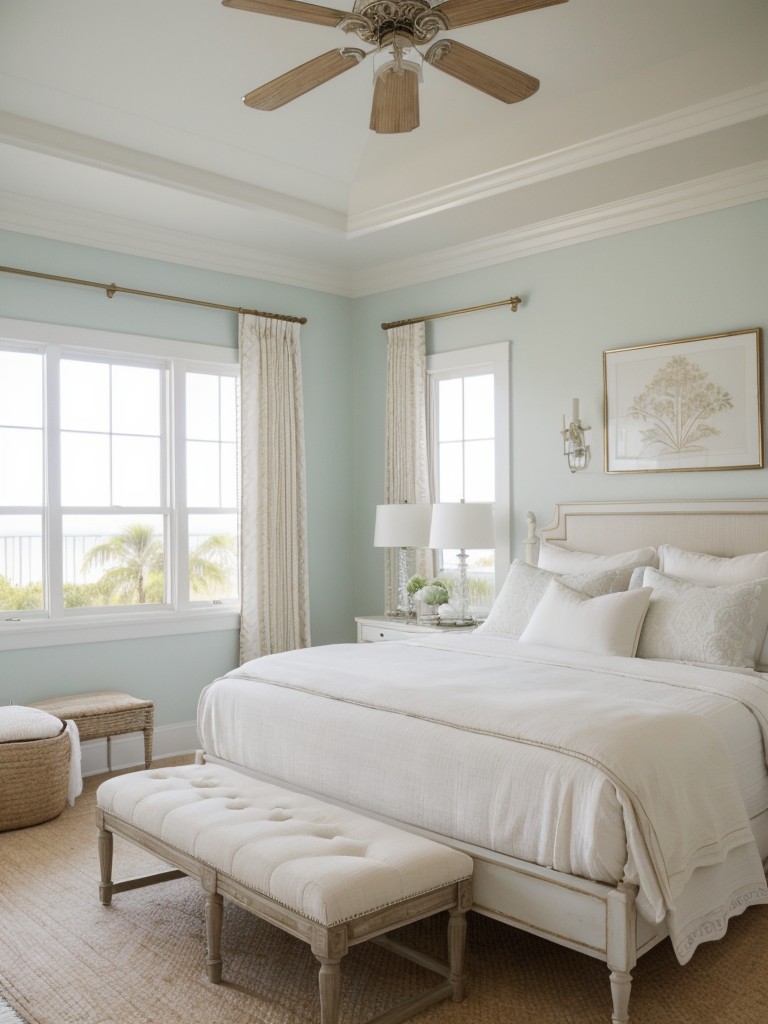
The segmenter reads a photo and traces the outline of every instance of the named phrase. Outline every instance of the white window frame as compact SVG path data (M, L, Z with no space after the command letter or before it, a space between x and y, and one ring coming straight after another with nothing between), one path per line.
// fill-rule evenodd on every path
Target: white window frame
M492 373L494 377L495 485L495 588L497 595L506 578L511 560L510 523L511 494L510 454L510 342L500 342L427 356L427 371L431 397L437 381L478 373ZM436 431L433 420L431 450L434 459Z
M233 605L215 606L201 602L199 608L179 599L179 593L188 593L187 567L177 553L187 531L180 528L187 500L179 493L169 507L171 533L178 539L165 556L172 566L173 587L168 595L168 604L149 608L93 609L68 609L65 617L54 601L49 601L49 611L21 618L0 610L0 651L66 644L75 644L236 629L240 626L240 608ZM126 359L147 365L170 361L178 369L202 372L238 374L239 355L236 349L153 337L130 335L93 329L0 318L0 340L39 352L49 348L59 348L67 351ZM168 390L171 416L172 459L180 466L184 464L180 447L185 444L185 405L182 385L183 375L172 371ZM184 482L179 472L174 486L181 492ZM51 562L57 566L55 552L51 552Z

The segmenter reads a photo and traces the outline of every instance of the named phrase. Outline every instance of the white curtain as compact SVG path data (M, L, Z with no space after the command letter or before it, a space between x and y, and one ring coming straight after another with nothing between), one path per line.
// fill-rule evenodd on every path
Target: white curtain
M302 385L298 324L242 313L239 320L241 412L241 604L240 662L265 655L310 645L304 437Z
M385 502L395 504L403 502L429 504L433 502L429 452L428 390L426 364L425 323L421 322L388 329L387 380ZM398 552L388 548L385 553L385 609L392 610L398 606ZM416 549L409 571L431 578L437 573L434 553L429 549Z

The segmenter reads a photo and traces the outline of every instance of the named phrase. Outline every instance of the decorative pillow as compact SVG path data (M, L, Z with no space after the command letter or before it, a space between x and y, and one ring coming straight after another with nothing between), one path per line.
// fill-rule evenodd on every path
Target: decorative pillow
M668 575L701 585L728 585L768 578L768 551L741 555L732 557L720 557L681 549L665 544L659 547L660 571Z
M563 576L541 569L521 560L514 560L504 584L485 621L475 632L503 636L518 639L528 623L532 613L543 596L550 582L558 577L571 588L592 597L627 590L632 570L628 568L614 569L599 573L572 574Z
M653 592L637 650L637 657L701 663L715 665L754 668L755 653L760 651L768 626L768 579L748 582L727 586L703 586L666 575L652 568L646 568L643 574L643 585L653 587Z
M560 547L542 542L539 553L538 567L554 572L563 573L580 573L587 572L596 573L611 569L635 567L641 565L658 566L656 548L648 547L607 555L589 553Z
M591 597L572 589L556 579L550 582L544 595L535 609L527 626L520 637L520 643L532 643L591 653L627 657L634 657L651 595L651 588L641 588L621 593L611 593L603 596Z

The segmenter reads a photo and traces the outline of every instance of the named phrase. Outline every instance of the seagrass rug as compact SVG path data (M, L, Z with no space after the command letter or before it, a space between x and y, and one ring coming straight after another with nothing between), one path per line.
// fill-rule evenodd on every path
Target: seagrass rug
M224 928L224 984L215 987L206 979L203 899L196 882L186 879L115 895L112 907L102 907L98 895L99 870L94 813L94 792L105 775L86 780L84 794L56 820L32 828L0 834L0 996L29 1024L305 1024L318 1021L317 965L308 947L233 906L226 906ZM433 1024L611 1024L611 1005L607 968L597 961L471 912L468 942L468 998L463 1004L441 1003L418 1014L414 1021ZM768 908L755 906L731 923L724 940L700 946L689 965L680 968L667 941L643 956L635 969L630 1009L632 1024L765 1024L768 1019ZM358 1024L432 982L434 976L369 942L353 948L343 962L342 1024ZM125 841L115 839L115 879L157 870L160 862ZM415 946L443 955L444 923L442 916L409 926L400 934Z

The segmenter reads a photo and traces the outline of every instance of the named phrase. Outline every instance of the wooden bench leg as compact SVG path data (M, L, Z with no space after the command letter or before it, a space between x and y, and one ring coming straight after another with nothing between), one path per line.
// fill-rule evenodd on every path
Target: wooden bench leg
M321 1010L320 1020L321 1024L338 1024L340 1010L341 982L340 960L319 959L321 964L319 975L320 1006Z
M451 998L455 1002L461 1002L465 999L466 977L466 945L467 925L466 910L458 908L454 908L449 911L448 937L449 978L452 988Z
M207 868L201 874L201 885L205 893L205 913L207 952L206 967L209 980L215 984L219 984L222 979L221 941L223 918L223 897L217 890L218 885L217 872Z
M153 750L153 725L151 722L144 728L144 744L145 766L148 770L151 766Z
M99 890L100 900L103 905L110 907L113 893L112 872L113 850L113 833L103 827L103 823L99 821L98 849L101 875L101 880Z

